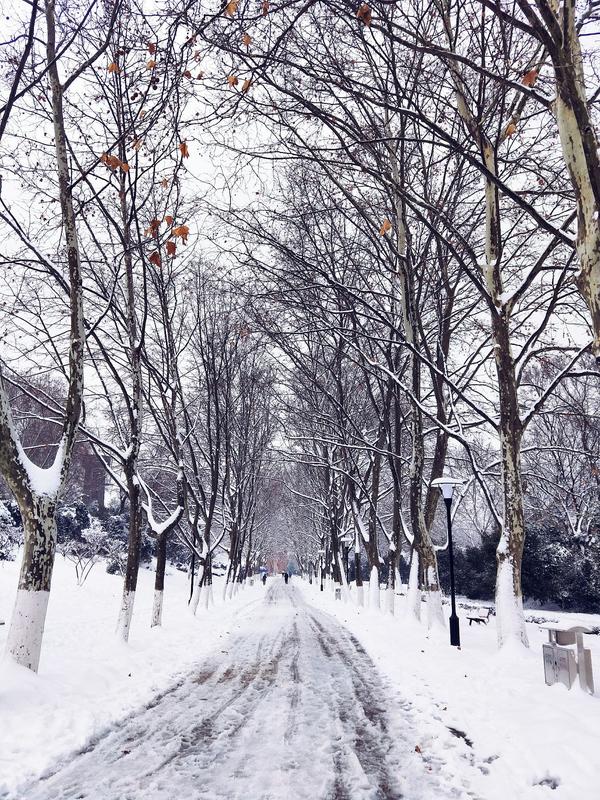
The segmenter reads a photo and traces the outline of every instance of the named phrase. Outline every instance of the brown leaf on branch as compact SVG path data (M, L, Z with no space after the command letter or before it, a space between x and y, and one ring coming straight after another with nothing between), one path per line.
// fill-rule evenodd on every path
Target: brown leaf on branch
M534 86L538 78L538 71L534 68L525 73L522 77L521 81L523 85L530 88Z
M187 244L187 239L189 235L189 227L185 225L180 225L173 229L173 236L177 237L182 239L182 244Z
M379 233L382 237L383 236L389 231L392 229L392 224L389 219L385 219L382 224L380 228Z
M135 151L139 151L142 147L143 141L141 138L134 138L133 143L132 141L132 146Z
M147 48L150 55L154 55L156 52L156 45L153 43L148 43Z
M174 218L170 215L166 215L165 217L165 221L166 223L169 227L173 224Z
M189 156L189 150L186 142L181 142L179 146L179 149L181 154L183 158L188 158Z
M127 162L120 162L119 166L124 173L128 173L129 171L129 166Z
M269 12L270 5L269 0L263 0L261 5L262 15L266 16Z
M225 8L225 12L228 16L233 17L237 11L239 5L238 0L231 0L227 4Z
M118 157L114 155L110 155L106 153L102 153L100 158L101 162L114 171L121 165L121 161Z
M246 78L243 83L241 91L244 94L248 92L251 87L252 83L251 79L247 78Z
M152 59L151 59L147 61L146 68L149 70L153 70L156 66L156 61Z
M161 267L161 260L159 251L155 251L150 255L149 259L150 263L151 263L157 267Z
M514 122L510 122L507 126L504 132L504 136L506 137L510 137L514 135L517 131L517 127L515 123Z
M242 38L242 42L246 47L250 47L249 46L252 41L252 38L247 32L243 34Z
M185 70L183 74L184 77L188 79L192 79L192 75L190 71L189 70Z
M169 180L165 177L161 180L161 184L162 188L167 189L169 186Z
M160 220L155 218L150 221L148 228L145 231L145 235L154 238L158 238L159 231L160 225Z
M237 76L233 75L229 75L227 78L227 82L230 87L234 87L238 85L239 81Z
M359 8L356 15L359 21L363 22L363 24L367 27L371 25L372 17L372 11L370 7L367 3L363 3Z
M117 74L120 72L120 68L116 62L112 62L107 66L107 71L112 74Z
M175 256L176 252L176 243L170 240L166 242L166 251L168 256L173 257Z

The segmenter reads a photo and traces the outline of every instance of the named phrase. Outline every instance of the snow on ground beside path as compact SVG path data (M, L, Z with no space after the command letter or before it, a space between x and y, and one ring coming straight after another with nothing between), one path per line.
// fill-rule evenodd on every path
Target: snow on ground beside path
M422 714L423 735L417 744L425 758L430 754L442 758L445 745L438 737L440 719L465 742L478 767L479 777L472 785L478 796L487 800L593 800L600 797L600 636L584 636L585 645L591 648L596 681L596 697L589 697L576 685L569 691L562 685L547 687L544 682L541 644L547 641L547 633L536 624L527 623L530 650L509 647L497 652L494 618L488 625L474 624L469 627L465 612L460 609L462 650L450 647L448 631L427 632L425 627L405 617L404 597L396 596L396 616L335 601L332 591L319 592L318 586L302 582L307 601L329 612L352 631L379 668ZM600 625L600 616L538 612L569 625Z
M238 614L263 597L263 586L243 587L233 599L208 611L199 609L195 619L187 608L188 583L185 574L169 566L166 579L162 628L150 628L153 597L154 572L144 569L140 571L130 641L126 646L116 638L115 631L122 591L122 578L106 574L103 563L96 565L83 587L77 587L74 566L59 556L56 561L38 676L4 658L0 662L0 796L31 776L37 775L51 766L58 756L81 748L92 737L97 736L115 721L121 719L182 678L200 658L219 647L219 642L235 627L239 627ZM0 619L7 623L0 628L0 657L4 650L16 589L19 563L0 561ZM219 604L221 591L213 593Z

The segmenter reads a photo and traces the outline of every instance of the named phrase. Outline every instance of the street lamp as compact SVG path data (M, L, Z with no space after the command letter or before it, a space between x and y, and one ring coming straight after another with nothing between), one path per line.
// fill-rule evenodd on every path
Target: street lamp
M320 571L320 591L324 591L323 576L323 555L325 554L325 550L323 549L319 549L318 551L319 557Z
M460 647L460 636L459 619L456 613L454 569L453 550L452 530L451 507L454 487L463 483L462 479L456 479L449 476L443 476L432 481L432 486L436 486L440 489L446 508L447 517L448 537L449 564L450 570L451 602L450 629L450 642L452 646Z

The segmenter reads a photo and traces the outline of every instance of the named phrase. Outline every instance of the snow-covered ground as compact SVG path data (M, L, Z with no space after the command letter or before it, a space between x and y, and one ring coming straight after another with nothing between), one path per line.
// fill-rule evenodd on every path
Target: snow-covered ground
M527 623L530 649L505 647L498 653L494 618L487 624L468 624L465 610L458 609L461 620L461 650L451 647L447 630L435 630L426 636L423 626L406 618L403 596L396 596L395 617L335 600L331 591L320 592L317 585L303 583L307 601L327 611L352 631L384 675L408 697L421 715L423 731L418 743L421 753L440 755L437 726L429 724L440 720L470 742L469 748L480 769L480 777L472 784L477 796L490 800L542 800L596 800L600 795L600 636L584 636L585 645L591 649L596 681L596 697L585 694L576 683L570 691L561 685L545 686L541 644L548 641L548 633L537 624ZM555 620L566 625L600 626L600 615L579 615L545 611L526 613Z
M103 564L95 566L83 587L77 587L73 565L57 556L38 676L4 659L0 663L0 798L28 779L49 769L60 755L79 749L114 723L150 701L156 695L183 678L202 657L215 649L235 626L234 621L242 609L263 598L262 586L245 587L230 601L223 604L217 586L214 593L217 606L209 612L199 610L195 618L189 613L187 603L188 585L185 574L169 566L166 579L162 628L150 628L153 597L154 573L145 569L140 570L130 641L126 646L117 639L115 631L122 591L122 578L106 574ZM0 627L0 656L3 652L16 589L19 562L0 561L0 619L7 623Z
M531 651L496 651L494 623L469 627L463 617L461 651L450 647L446 630L426 635L425 628L405 619L399 596L395 617L335 600L332 594L295 577L287 588L278 577L245 588L224 604L216 588L217 606L194 617L188 612L186 575L171 568L167 577L163 629L150 629L153 573L141 570L130 644L119 644L114 634L122 581L97 566L84 586L77 588L73 566L57 559L39 676L5 661L0 665L0 798L55 800L62 797L160 800L175 797L278 799L395 800L440 800L448 798L594 800L600 778L600 698L544 685L541 646L548 634L528 623ZM9 622L18 564L0 562L0 618ZM600 684L600 636L588 639ZM4 645L7 626L0 626L0 648ZM600 617L586 617L586 624L600 625ZM193 780L193 794L186 793L186 781ZM91 744L87 752L75 758L73 753Z

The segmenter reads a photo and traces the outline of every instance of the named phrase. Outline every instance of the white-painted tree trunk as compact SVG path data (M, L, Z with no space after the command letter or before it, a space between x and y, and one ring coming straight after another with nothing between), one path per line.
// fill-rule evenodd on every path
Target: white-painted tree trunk
M197 615L196 614L202 593L202 589L201 582L199 579L193 591L192 598L190 604L190 610L193 615Z
M342 597L345 603L351 602L351 598L347 581L346 577L341 560L338 553L337 558L338 567L341 578L341 591Z
M377 567L373 566L370 573L369 584L369 607L372 609L380 609L380 595L379 576Z
M124 642L127 642L129 638L134 605L135 595L135 591L129 591L125 589L123 592L122 600L117 625L117 633Z
M364 589L363 585L359 585L361 586L356 586L356 604L361 607L364 606Z
M520 642L524 645L529 646L524 618L522 596L516 593L514 587L514 566L511 562L511 556L509 555L499 563L496 584L496 622L498 646L501 647L508 642L513 641ZM508 552L507 538L503 533L499 547L505 546Z
M442 594L440 590L427 591L427 626L429 630L439 627L445 627L445 621L443 613Z
M411 564L408 587L406 611L407 615L417 620L421 620L421 595L419 587L419 559L417 551L414 549Z
M385 612L394 615L395 611L395 591L393 587L387 587L385 594Z
M164 592L161 590L155 590L154 594L151 624L151 627L161 626L162 622L163 596Z
M25 589L18 589L6 646L7 653L19 664L37 672L39 665L42 640L50 591L36 591Z

